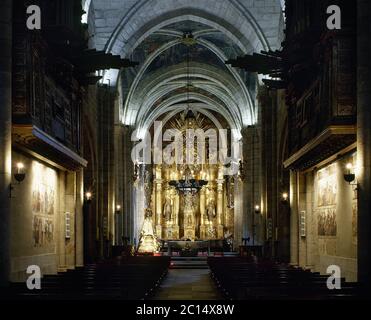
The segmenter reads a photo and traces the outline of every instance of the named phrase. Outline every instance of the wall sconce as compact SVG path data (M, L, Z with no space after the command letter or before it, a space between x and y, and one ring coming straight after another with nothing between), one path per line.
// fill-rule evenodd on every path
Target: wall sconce
M242 241L243 245L246 246L247 246L250 241L250 237L244 238L243 236Z
M346 168L347 172L344 175L344 180L350 184L352 184L352 183L355 179L355 173L353 171L353 167L352 163L348 163L346 164Z
M24 171L24 164L21 162L20 162L16 164L17 170L15 174L14 175L15 180L19 183L20 183L24 180L26 175Z
M86 202L90 204L92 199L92 193L90 192L86 192L85 194L85 198Z
M120 213L121 209L121 205L116 205L116 213Z
M254 209L256 214L259 214L261 211L261 209L259 205L255 205Z
M289 196L287 192L283 192L285 193L282 193L282 202L287 203L289 198Z
M14 178L17 182L19 184L25 180L26 174L24 170L25 167L23 163L21 162L20 162L16 164L16 171L13 176L14 176ZM9 186L9 197L12 198L12 191L14 188L12 183L10 183Z

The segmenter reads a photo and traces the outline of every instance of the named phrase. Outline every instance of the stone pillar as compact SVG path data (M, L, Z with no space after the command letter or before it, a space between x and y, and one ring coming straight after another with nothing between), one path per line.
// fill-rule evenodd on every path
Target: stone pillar
M123 236L133 240L134 236L134 230L133 226L134 216L134 202L133 198L134 192L133 181L134 169L134 165L131 158L132 144L131 137L133 130L130 126L125 126L122 130L122 157L123 161L122 170L122 176L123 184L121 198L122 196L122 207L123 223L122 230Z
M162 238L162 205L163 207L162 200L162 182L161 178L158 178L156 173L156 179L154 183L155 183L156 189L156 233L157 237Z
M173 231L173 238L175 239L179 238L179 220L178 222L179 216L179 195L175 189L172 189L173 207L173 217L172 221L173 225L172 227Z
M314 181L314 171L311 171L306 174L306 227L307 225L306 234L306 254L307 252L306 261L306 267L310 269L314 269L314 258L315 238L316 232L318 232L314 224L315 218L314 220L313 208L314 198L313 200L314 195L313 191Z
M11 182L11 133L12 125L11 121L12 103L12 11L12 0L2 0L0 4L0 70L0 161L0 205L1 203L0 215L0 287L7 286L10 274L10 227L11 201L9 197L9 186Z
M175 226L179 228L179 214L180 200L179 195L175 190L174 201L174 222Z
M298 244L299 246L298 240L299 236L298 223L298 203L297 176L297 172L293 171L290 171L290 228L290 263L293 265L298 265Z
M76 266L84 266L84 245L83 247L84 239L84 229L83 204L84 200L83 183L83 169L82 169L76 173L76 234L75 232L76 240L76 253L75 251L76 259L75 257L76 262Z
M251 241L253 238L253 210L251 210L253 202L252 185L254 180L251 176L253 170L249 169L249 177L247 177L247 172L248 166L252 168L252 162L253 146L252 142L253 138L251 134L252 130L246 127L241 130L242 138L242 151L243 155L241 160L242 170L240 179L236 185L235 196L235 213L234 211L235 219L235 246L242 244L242 238L250 237Z
M358 183L358 281L367 285L371 285L371 231L371 166L371 108L371 92L370 88L371 78L371 41L370 43L371 35L370 30L371 22L370 18L371 12L371 4L369 0L357 0L358 9L357 44L357 50L358 54L357 59L357 136L357 163L358 173L357 177Z
M59 175L59 186L58 190L59 202L59 213L57 219L59 227L58 229L58 233L57 250L59 258L58 265L58 272L63 272L67 270L66 261L66 252L65 229L65 220L66 204L65 197L66 189L67 173L62 171L61 171Z
M298 186L297 184L298 192L298 223L297 221L298 229L298 239L299 243L298 248L299 264L302 268L307 266L307 238L300 235L300 214L305 211L305 215L306 221L308 221L307 216L306 205L307 207L307 198L306 179L305 175L301 173L297 173L298 177Z
M206 191L204 187L200 190L200 214L201 218L200 221L200 238L205 240L206 236L205 216L206 214L205 210L206 206L206 195L205 193Z
M261 162L260 158L258 129L254 126L243 128L242 133L243 163L244 175L242 178L242 183L239 187L242 193L241 197L243 214L242 223L243 224L242 237L245 238L250 237L250 243L248 244L256 245L260 244L260 233L259 215L255 214L255 205L261 205L260 174L260 166Z
M218 223L217 231L217 235L219 239L225 238L224 237L224 231L223 222L224 224L223 217L223 200L224 196L223 187L224 180L222 179L218 179L217 182L217 225Z
M247 233L247 216L244 215L244 212L243 191L244 193L243 182L240 178L236 180L234 187L234 209L233 230L233 238L234 236L233 245L235 251L238 247L243 243L241 241L245 231Z
M75 266L76 242L77 231L76 224L76 216L77 212L76 203L76 172L66 172L65 189L65 210L62 221L62 237L65 244L65 262L66 268L71 268ZM66 212L70 212L71 234L69 239L65 239L65 216Z

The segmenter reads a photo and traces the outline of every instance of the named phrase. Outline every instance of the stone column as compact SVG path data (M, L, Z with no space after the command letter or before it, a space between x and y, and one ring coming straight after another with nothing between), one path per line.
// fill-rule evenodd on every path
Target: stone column
M300 234L300 226L301 224L300 219L300 215L302 212L305 213L306 222L307 220L308 222L306 209L307 203L307 195L306 180L306 176L302 173L297 173L298 177L298 186L297 184L298 192L298 223L297 221L298 229L298 239L299 243L298 248L299 264L302 268L307 266L307 237L302 237Z
M224 231L223 222L224 224L223 217L223 207L224 190L223 186L224 180L220 178L220 171L222 171L222 168L219 172L217 183L217 222L218 226L217 233L218 238L221 239L224 237Z
M200 224L200 237L201 239L205 239L206 235L206 231L205 220L204 221L205 216L206 200L206 195L205 193L206 191L204 187L200 190L200 217L201 215Z
M83 245L84 241L84 230L83 203L84 199L83 184L83 169L82 169L76 173L76 246L75 250L76 259L75 257L76 266L84 266L84 249Z
M3 0L0 4L0 77L0 170L0 205L1 203L0 215L0 287L7 286L10 274L10 227L11 201L9 197L9 186L11 182L11 133L12 125L11 121L12 103L12 13L12 0Z
M234 250L237 250L242 243L242 239L247 233L248 224L247 219L247 215L244 215L245 209L244 211L244 206L247 206L247 204L244 200L244 182L240 179L238 179L235 184L235 188L234 211L234 243L233 241Z
M173 210L173 238L179 238L179 200L179 196L178 192L174 189L172 190L173 194L173 199L174 203Z
M357 163L358 173L357 177L358 183L358 281L367 285L371 285L371 231L371 153L371 91L370 87L371 79L371 41L370 43L371 35L370 30L371 22L370 18L371 12L371 4L369 0L357 0L358 9L357 44L357 50L358 54L357 59L357 136Z
M121 198L122 196L122 209L123 221L122 232L124 237L129 237L132 241L134 237L133 220L134 222L134 203L133 199L134 191L133 185L134 165L131 158L132 144L131 137L133 130L130 126L125 126L122 130L122 159L123 163L122 168L122 176L123 184Z
M298 239L299 235L298 224L298 205L297 174L295 171L290 171L290 228L290 263L293 265L298 265L298 244L299 246Z
M158 175L158 170L156 173L156 180L154 181L156 188L156 233L157 237L162 238L162 205L163 207L162 200L162 185L161 174L161 172L159 177Z
M59 202L59 213L57 219L58 226L57 230L58 232L57 251L59 259L58 262L58 272L63 272L67 270L66 261L66 250L65 227L65 221L66 203L65 198L66 190L67 172L61 171L59 175L59 186L58 190Z
M179 195L175 190L175 196L174 194L175 199L174 204L174 222L175 226L179 228L179 214L180 200Z
M66 269L71 268L75 266L76 248L76 238L77 234L76 221L76 215L78 211L76 207L76 172L66 172L65 189L65 210L62 221L62 237L65 244L65 259ZM66 212L70 212L71 234L69 239L65 239L65 218Z
M306 234L306 267L310 269L314 269L314 256L315 240L315 236L317 229L314 224L313 205L314 201L313 197L314 197L313 189L314 183L314 171L311 171L306 174L306 227L307 225Z

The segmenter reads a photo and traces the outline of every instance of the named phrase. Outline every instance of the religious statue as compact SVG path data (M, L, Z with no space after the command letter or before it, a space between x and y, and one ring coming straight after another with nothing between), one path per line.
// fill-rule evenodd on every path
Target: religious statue
M172 208L171 201L168 196L166 198L163 210L163 215L166 221L169 222L172 220Z
M208 220L211 221L212 219L216 217L216 213L214 199L210 199L208 203L208 205L206 211Z
M211 225L209 225L207 229L207 235L209 239L213 239L216 238L216 232L215 227L214 227Z
M194 226L194 213L193 198L191 194L186 194L185 197L184 216L185 226Z
M152 177L150 172L148 171L150 170L145 170L144 177L144 189L145 201L145 205L148 207L150 207L151 203L152 183Z
M148 208L147 208L145 212L145 217L140 235L138 251L140 253L152 253L157 251L159 247L159 244L156 238L153 228L152 214L152 210Z

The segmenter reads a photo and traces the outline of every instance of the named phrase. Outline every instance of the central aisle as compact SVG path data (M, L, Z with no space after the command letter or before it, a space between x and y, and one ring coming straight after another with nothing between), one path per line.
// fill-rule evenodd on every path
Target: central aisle
M210 270L208 269L169 269L168 275L167 275L154 298L154 300L215 300L222 299L210 276Z

